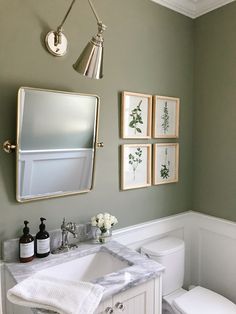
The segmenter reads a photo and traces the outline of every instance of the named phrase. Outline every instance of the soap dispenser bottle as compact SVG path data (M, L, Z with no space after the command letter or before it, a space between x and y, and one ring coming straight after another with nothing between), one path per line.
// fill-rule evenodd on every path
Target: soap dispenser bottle
M23 230L23 234L20 239L19 242L19 254L20 262L24 263L32 261L34 257L34 239L32 235L28 232L30 231L27 225L28 225L29 222L25 220L24 222L25 226Z
M49 233L44 229L46 228L44 222L46 219L42 217L39 219L41 220L41 224L39 226L40 231L36 234L36 256L40 258L47 257L50 253L50 238Z

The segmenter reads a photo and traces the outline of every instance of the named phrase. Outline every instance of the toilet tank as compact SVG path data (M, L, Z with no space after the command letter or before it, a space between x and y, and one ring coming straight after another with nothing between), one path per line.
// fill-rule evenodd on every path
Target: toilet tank
M165 271L163 275L163 296L167 295L182 287L184 279L184 270L185 248L184 241L178 238L170 237L166 237L144 245L141 249L141 253L145 254L149 257L153 259L164 266L165 266Z

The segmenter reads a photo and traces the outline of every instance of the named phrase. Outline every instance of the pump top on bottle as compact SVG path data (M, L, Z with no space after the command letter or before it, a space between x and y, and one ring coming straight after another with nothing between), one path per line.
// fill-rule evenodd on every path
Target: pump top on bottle
M23 229L23 234L20 239L19 242L19 250L20 254L19 259L20 257L20 262L24 263L32 261L34 257L34 239L32 235L28 232L30 231L28 226L27 226L29 222L26 219L24 222L25 226Z
M25 227L23 229L23 233L26 237L28 235L30 230L28 226L29 222L25 220L24 223Z
M39 228L41 232L45 231L46 227L44 223L45 220L46 222L46 218L41 217L40 219L41 221L41 225L40 223Z
M45 223L44 225L45 218L41 217L40 220L41 220L41 224L39 226L39 231L36 235L36 256L40 258L42 258L48 256L50 253L50 238L49 233L45 230L46 228Z

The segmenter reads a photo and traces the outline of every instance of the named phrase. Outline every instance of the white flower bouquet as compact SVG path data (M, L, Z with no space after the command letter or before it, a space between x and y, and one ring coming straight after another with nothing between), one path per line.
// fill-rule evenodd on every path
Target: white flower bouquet
M101 233L105 233L109 230L115 225L119 222L118 221L116 217L108 213L100 213L91 218L91 225L100 229Z

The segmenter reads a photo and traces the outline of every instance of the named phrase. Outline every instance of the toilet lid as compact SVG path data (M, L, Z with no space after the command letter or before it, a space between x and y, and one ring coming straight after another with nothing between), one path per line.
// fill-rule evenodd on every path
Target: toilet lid
M236 314L236 305L224 297L212 291L199 286L176 298L172 303L173 307L177 309L180 313L185 314L227 314Z
M184 242L182 239L171 237L165 237L142 246L141 251L149 255L157 256L159 257L164 255L165 256L173 253L182 249L184 249Z

